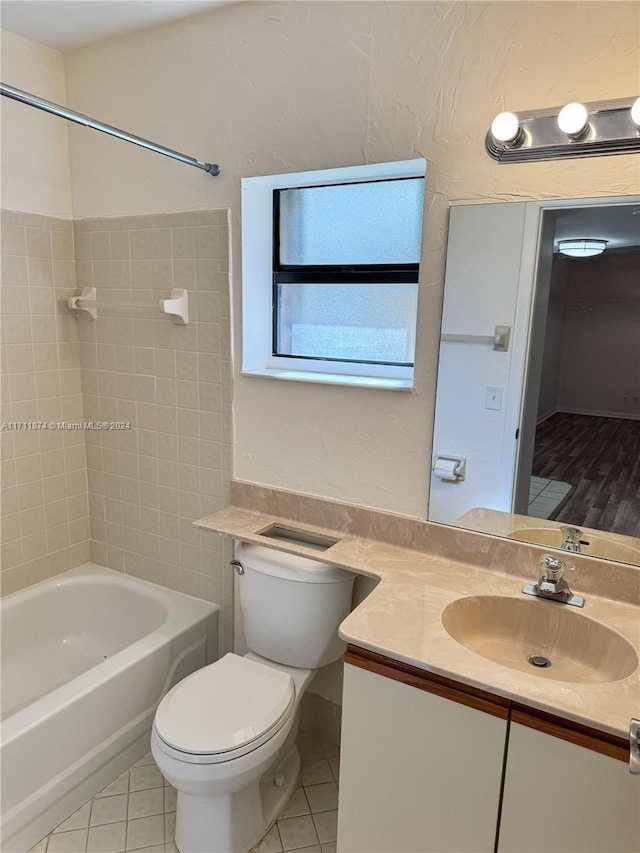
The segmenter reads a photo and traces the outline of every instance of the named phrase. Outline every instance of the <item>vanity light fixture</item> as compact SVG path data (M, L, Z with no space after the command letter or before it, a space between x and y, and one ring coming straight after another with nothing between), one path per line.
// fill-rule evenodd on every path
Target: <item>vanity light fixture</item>
M559 253L570 257L577 258L593 257L601 254L606 250L608 240L598 239L592 239L570 239L558 240L557 247Z
M573 139L579 139L587 133L589 128L588 113L586 108L582 103L573 102L566 105L560 110L557 120L558 126L562 132Z
M505 144L516 145L521 143L524 137L517 114L506 111L497 115L494 119L491 126L491 133L493 138L497 144Z
M585 103L572 102L564 106L541 110L523 111L516 113L505 111L495 117L485 139L485 148L490 157L501 163L542 160L640 152L640 97L631 97L614 100Z

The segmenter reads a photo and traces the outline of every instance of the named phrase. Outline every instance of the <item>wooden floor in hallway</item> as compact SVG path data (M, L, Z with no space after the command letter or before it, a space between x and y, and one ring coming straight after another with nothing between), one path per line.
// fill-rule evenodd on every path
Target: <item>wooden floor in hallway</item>
M537 427L532 475L570 483L574 488L552 517L556 521L640 537L640 420L561 413L556 413Z

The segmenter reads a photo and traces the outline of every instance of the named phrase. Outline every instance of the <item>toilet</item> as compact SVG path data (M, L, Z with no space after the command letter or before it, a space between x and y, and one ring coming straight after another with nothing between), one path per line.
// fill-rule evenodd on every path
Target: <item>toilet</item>
M152 754L163 776L178 790L175 840L180 853L245 853L262 838L287 802L297 784L301 760L295 744L299 721L300 701L316 670L341 657L345 644L338 638L337 627L351 609L354 574L324 563L256 545L240 543L236 547L239 601L249 654L241 656L231 653L188 676L167 693L158 706L151 735Z

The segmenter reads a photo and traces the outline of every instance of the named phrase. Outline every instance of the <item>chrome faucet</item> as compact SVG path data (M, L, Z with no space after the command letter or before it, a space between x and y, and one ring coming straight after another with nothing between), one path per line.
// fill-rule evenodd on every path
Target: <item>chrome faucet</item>
M581 551L580 545L587 545L590 543L581 539L582 532L579 528L571 526L563 526L559 529L562 535L562 541L560 547L561 550L576 553L580 553Z
M584 598L572 593L567 582L562 576L564 569L569 568L562 559L553 555L544 554L539 563L544 572L536 584L525 584L522 590L523 593L565 604L580 607L584 607Z

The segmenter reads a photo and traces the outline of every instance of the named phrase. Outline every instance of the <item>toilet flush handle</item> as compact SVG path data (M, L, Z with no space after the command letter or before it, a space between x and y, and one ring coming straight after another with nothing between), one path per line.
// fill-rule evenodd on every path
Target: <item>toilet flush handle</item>
M240 561L234 559L230 561L229 565L233 566L235 569L238 575L243 575L245 570Z

